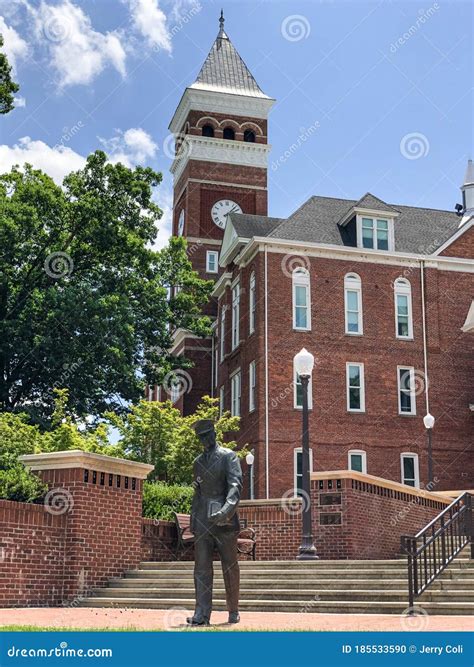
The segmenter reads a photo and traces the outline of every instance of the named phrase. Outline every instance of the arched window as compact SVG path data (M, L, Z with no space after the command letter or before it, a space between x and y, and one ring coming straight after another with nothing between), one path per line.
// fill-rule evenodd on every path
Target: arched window
M244 132L244 141L247 142L255 142L255 134L252 130L246 129Z
M294 270L292 275L293 291L293 328L296 330L311 330L310 294L310 275L308 270L302 267L299 267Z
M235 134L234 130L230 127L225 127L223 131L223 138L229 140L234 140L235 138Z
M214 129L211 125L207 124L203 126L202 131L202 136L209 137L214 137Z
M409 281L403 278L399 278L394 283L395 316L396 332L396 338L413 339L412 307L411 286Z
M345 317L345 333L352 335L362 335L363 331L362 296L362 287L360 277L354 273L350 273L345 275L344 283Z

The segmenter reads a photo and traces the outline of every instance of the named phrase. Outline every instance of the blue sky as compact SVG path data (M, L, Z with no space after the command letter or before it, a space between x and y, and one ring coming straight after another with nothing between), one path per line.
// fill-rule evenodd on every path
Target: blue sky
M313 194L357 199L369 190L388 202L451 209L460 198L459 190L468 157L472 157L473 81L473 4L457 0L432 2L386 0L379 2L306 1L152 0L0 0L0 28L20 86L18 109L0 119L0 167L6 171L13 163L27 160L49 172L59 181L64 173L81 166L86 155L98 147L105 147L113 157L129 164L145 163L164 173L164 182L156 198L166 211L160 230L160 244L169 232L171 186L168 124L185 86L193 82L217 33L220 8L224 8L227 32L263 90L277 101L270 115L269 214L285 217Z

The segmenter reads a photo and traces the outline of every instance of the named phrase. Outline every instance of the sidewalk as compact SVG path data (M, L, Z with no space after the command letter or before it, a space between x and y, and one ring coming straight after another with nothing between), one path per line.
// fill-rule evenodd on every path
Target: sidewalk
M474 631L474 618L467 616L430 616L426 614L414 617L391 615L380 615L338 614L242 612L240 625L228 625L226 612L214 612L212 618L212 624L215 628L225 630L263 630L282 631L287 630L334 631ZM167 610L73 608L25 608L23 609L0 609L0 626L12 625L80 629L98 629L168 630L173 631L185 629L185 617L190 615L190 611L183 608Z

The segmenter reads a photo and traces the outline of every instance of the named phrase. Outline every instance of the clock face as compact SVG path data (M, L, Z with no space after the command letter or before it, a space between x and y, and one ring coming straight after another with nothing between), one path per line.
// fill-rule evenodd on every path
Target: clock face
M182 209L179 216L178 223L178 236L182 236L184 229L185 216L184 209Z
M231 200L227 199L223 199L216 202L213 206L211 210L211 216L213 221L216 225L222 229L225 229L228 214L233 213L242 213L242 209L238 204Z

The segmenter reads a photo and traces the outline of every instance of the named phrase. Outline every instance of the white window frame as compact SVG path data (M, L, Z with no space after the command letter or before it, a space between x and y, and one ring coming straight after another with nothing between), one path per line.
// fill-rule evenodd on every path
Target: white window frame
M345 331L346 335L359 336L363 335L363 314L362 291L362 283L359 275L355 273L347 273L344 278L344 301L345 323ZM349 312L348 303L348 292L354 292L357 294L358 308L357 312L358 318L358 332L349 331L349 320L348 316Z
M206 250L206 272L208 273L217 274L219 266L219 252L212 250ZM213 269L211 268L211 264L210 260L212 256L214 259L214 264L215 268Z
M236 280L233 284L231 289L232 299L232 351L238 347L240 343L240 281Z
M220 350L220 362L222 363L224 359L225 353L225 332L226 308L224 304L221 309L220 330L219 342Z
M256 408L256 361L254 360L249 363L249 413L254 411Z
M255 329L256 301L256 280L255 273L256 272L252 271L249 281L249 334L254 333Z
M365 386L364 363L356 362L346 362L346 403L347 411L350 412L361 413L365 412ZM349 370L351 366L356 366L359 368L360 388L360 408L350 408L350 375Z
M414 458L414 472L415 476L414 481L414 488L420 488L419 465L419 457L417 453L409 452L403 452L400 454L401 476L401 480L402 484L406 484L404 474L404 458ZM406 486L411 486L410 484Z
M396 338L403 340L413 340L413 326L412 303L412 296L411 285L409 281L403 278L398 278L394 283L394 298L395 320L395 330ZM398 320L399 316L398 309L398 296L407 296L408 314L408 335L404 336L398 334Z
M310 274L308 270L302 267L297 267L292 274L292 311L293 329L297 331L311 331L311 299L310 278ZM304 287L306 295L304 308L306 309L306 327L301 327L296 325L296 287Z
M224 411L225 389L225 385L222 385L219 390L219 416L223 416L222 415Z
M361 456L362 464L362 472L363 474L367 474L367 455L366 451L362 450L353 449L348 451L348 470L353 470L351 466L351 456L354 455Z
M302 406L297 405L297 391L298 381L298 376L295 369L293 369L293 374L294 396L294 408L298 410L302 410ZM312 385L313 375L311 375L308 385L308 409L312 410L313 406Z
M231 385L231 416L241 416L241 372L239 367L230 377Z
M294 476L294 482L293 487L294 497L298 497L297 494L297 477L298 479L297 470L297 458L298 454L302 454L302 447L294 448L293 467L294 473L293 478ZM314 471L313 470L313 451L310 447L309 454L310 462L310 472Z
M397 366L397 379L398 401L398 411L399 415L403 416L407 416L416 415L416 404L415 381L415 368L411 366ZM410 388L411 408L411 412L401 411L401 394L400 375L400 371L408 371L410 374Z
M375 212L371 213L357 214L356 220L357 238L357 247L358 247L364 250L375 250L381 252L392 252L394 249L394 231L393 218L381 214L379 215ZM383 221L388 223L388 246L387 250L383 249L379 251L376 230L376 221ZM362 229L363 227L363 219L372 219L372 227L374 235L374 248L364 248L363 243Z

